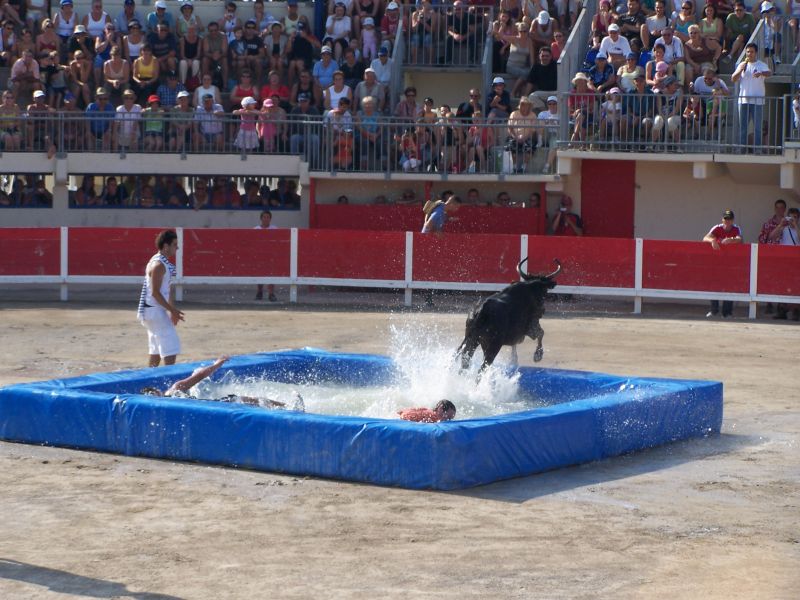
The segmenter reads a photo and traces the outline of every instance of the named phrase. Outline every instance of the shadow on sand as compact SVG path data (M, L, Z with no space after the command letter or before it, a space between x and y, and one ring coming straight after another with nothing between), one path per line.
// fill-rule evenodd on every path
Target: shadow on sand
M688 440L603 460L519 478L512 479L470 489L448 493L503 502L518 503L549 495L671 468L682 464L731 453L741 448L760 445L769 441L761 437L729 434L723 434L705 438Z
M176 596L157 593L137 592L129 591L126 584L88 577L64 571L26 563L0 557L0 579L14 580L44 587L54 592L92 598L117 598L122 597L137 600L183 600Z

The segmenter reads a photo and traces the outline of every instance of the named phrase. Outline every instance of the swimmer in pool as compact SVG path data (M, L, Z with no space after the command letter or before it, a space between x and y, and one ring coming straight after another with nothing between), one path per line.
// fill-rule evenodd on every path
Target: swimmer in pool
M451 401L445 399L438 402L433 410L424 407L403 409L397 412L401 419L409 421L428 423L433 423L452 420L456 414L456 408Z
M165 391L152 387L146 387L141 390L141 394L163 397L174 397L196 399L188 393L191 388L217 371L223 364L229 360L229 356L223 355L212 364L208 366L195 369L190 376L174 383ZM215 400L225 402L241 402L249 405L262 406L269 408L286 408L286 404L272 399L251 397L232 394ZM305 407L303 399L299 393L295 392L295 400L291 409L298 412L305 412Z

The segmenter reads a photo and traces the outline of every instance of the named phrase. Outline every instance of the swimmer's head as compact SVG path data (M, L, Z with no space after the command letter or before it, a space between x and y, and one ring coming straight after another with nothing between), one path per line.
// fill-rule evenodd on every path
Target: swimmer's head
M163 393L159 389L152 387L145 387L140 390L140 394L145 395L162 397Z
M439 414L444 421L451 420L455 417L456 413L456 407L450 400L444 399L439 401L433 410L438 414Z

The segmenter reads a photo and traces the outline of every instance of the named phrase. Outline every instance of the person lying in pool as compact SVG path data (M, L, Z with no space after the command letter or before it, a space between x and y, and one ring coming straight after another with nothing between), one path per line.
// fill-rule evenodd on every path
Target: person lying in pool
M451 401L445 399L438 402L433 410L424 407L414 408L409 408L398 411L400 418L404 420L418 422L429 423L433 423L452 420L456 414L456 408Z
M174 397L198 399L188 393L190 389L198 383L209 377L219 369L223 364L229 360L229 356L223 355L212 364L208 366L195 369L189 377L175 382L167 390L163 391L153 387L146 387L141 390L141 394L163 397ZM287 408L285 403L270 399L231 394L213 400L224 402L241 402L249 405L264 406L268 408ZM304 400L299 393L295 392L296 397L291 410L305 412Z

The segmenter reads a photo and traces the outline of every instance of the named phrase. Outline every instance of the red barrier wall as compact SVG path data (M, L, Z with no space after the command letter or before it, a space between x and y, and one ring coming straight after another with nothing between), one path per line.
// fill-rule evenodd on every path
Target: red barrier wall
M586 234L595 237L611 237L634 238L635 184L636 163L632 161L594 160L581 160L581 207L580 211L586 230Z
M720 250L714 250L709 243L697 242L653 241L644 240L643 249L643 288L697 291L711 291L745 293L749 292L749 279L750 245L722 245Z
M415 281L477 282L490 283L509 283L519 279L515 269L520 257L520 237L513 235L494 235L466 234L455 236L445 235L441 236L417 233L414 237L413 263L412 272Z
M1 228L0 233L0 276L56 276L60 274L60 228Z
M563 285L634 288L635 282L635 240L579 237L557 237L531 236L528 242L529 263L526 267L530 273L548 273L554 270L553 258L560 260L563 268L556 281Z
M69 275L90 276L126 276L135 275L144 276L144 268L149 258L156 252L155 239L161 229L149 228L92 228L70 227L68 234L68 271Z
M421 205L349 205L315 204L315 227L323 229L337 229L395 231L420 231L425 220ZM514 208L479 206L462 206L456 215L457 219L451 219L446 226L447 233L540 234L541 230L539 209L529 208Z
M298 277L314 277L403 280L405 271L405 232L299 230L298 235Z
M800 254L797 247L766 245L759 245L758 254L757 288L760 294L791 295L800 296Z
M288 277L290 273L291 230L287 229L261 230L253 229L184 229L183 263L185 276L283 276Z

